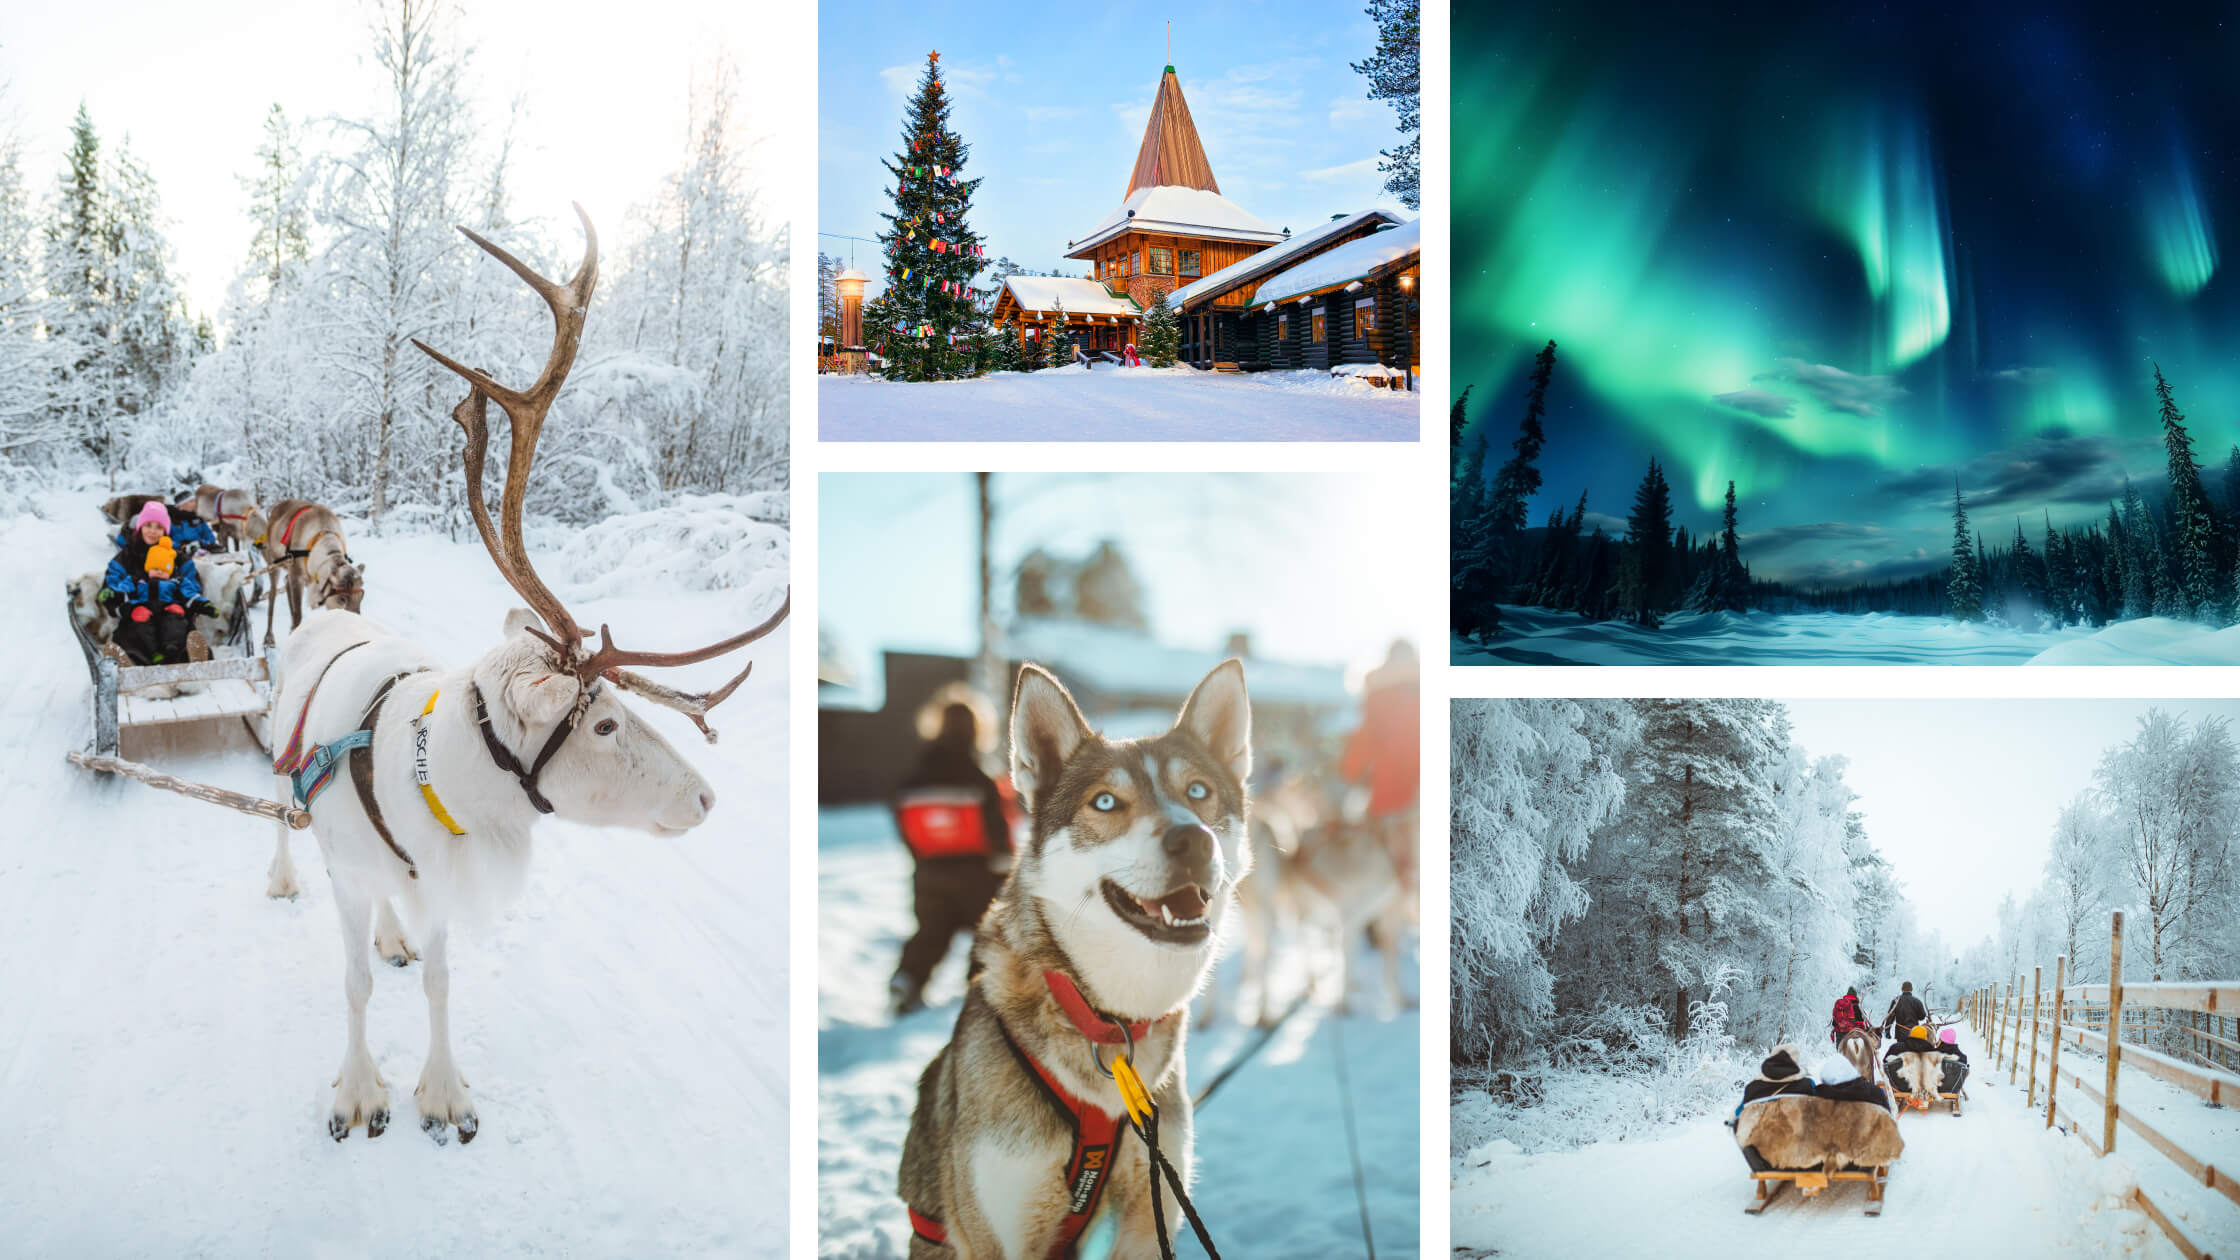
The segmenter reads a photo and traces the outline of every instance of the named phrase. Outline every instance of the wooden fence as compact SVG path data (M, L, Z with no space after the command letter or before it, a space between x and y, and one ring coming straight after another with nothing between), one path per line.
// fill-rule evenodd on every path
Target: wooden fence
M2240 983L2125 983L2122 978L2123 914L2112 914L2108 984L2070 984L2066 957L2057 958L2050 989L2040 966L2006 984L1981 987L1965 998L1964 1013L1990 1051L1989 1073L2005 1068L2009 1084L2026 1082L2026 1105L2036 1108L2042 1085L2047 1127L2059 1125L2101 1156L2115 1150L2119 1125L2126 1126L2192 1178L2240 1206L2240 1183L2231 1167L2220 1168L2188 1152L2118 1100L2119 1068L2130 1067L2221 1107L2240 1104L2240 1004ZM2207 1254L2186 1237L2141 1186L2134 1201L2190 1260L2207 1260ZM2101 1053L2106 1068L2099 1089L2073 1066L2062 1067L2063 1046ZM2110 1040L2111 1015L2118 1034ZM2097 1119L2098 1141L2089 1129Z

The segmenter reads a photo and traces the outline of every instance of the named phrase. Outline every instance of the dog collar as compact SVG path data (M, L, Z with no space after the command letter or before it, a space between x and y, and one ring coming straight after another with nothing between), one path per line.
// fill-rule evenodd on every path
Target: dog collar
M1084 1037L1094 1043L1117 1046L1133 1044L1145 1036L1148 1030L1158 1019L1124 1023L1110 1019L1092 1008L1071 978L1056 970L1044 970L1043 977L1048 988L1069 1020Z

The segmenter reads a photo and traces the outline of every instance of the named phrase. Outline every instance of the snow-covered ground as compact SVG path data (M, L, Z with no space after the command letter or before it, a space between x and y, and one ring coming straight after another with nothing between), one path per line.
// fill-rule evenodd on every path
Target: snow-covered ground
M1541 608L1503 605L1501 634L1489 644L1450 638L1452 665L1540 664L1629 665L1987 665L1994 664L2105 665L2240 664L2240 626L2221 630L2164 618L2145 618L2094 630L2031 631L1931 617L1872 614L1748 612L1672 615L1655 631L1621 621L1598 621Z
M1347 1146L1337 1069L1341 1053L1348 1077L1375 1250L1379 1257L1418 1256L1418 1014L1376 1012L1373 955L1356 962L1355 1015L1340 1018L1313 1006L1303 1009L1209 1101L1197 1120L1198 1176L1192 1192L1217 1246L1228 1256L1342 1257L1366 1254ZM818 1206L820 1255L859 1258L906 1256L909 1229L895 1190L896 1171L920 1072L947 1040L962 1000L965 965L961 938L928 987L929 1008L897 1022L885 1014L886 983L910 927L909 861L882 808L822 810L819 839L819 1053ZM1197 1089L1250 1040L1249 1031L1227 1022L1193 1031L1188 1047L1192 1088ZM1293 950L1294 971L1270 981L1284 1005L1304 980ZM1235 992L1234 961L1220 968L1225 994ZM1177 1244L1178 1255L1201 1254L1186 1230ZM1402 976L1412 995L1417 970L1411 953Z
M2097 1159L2077 1138L2044 1128L2042 1093L2035 1109L1965 1025L1961 1043L1975 1065L1961 1117L1935 1111L1900 1115L1906 1150L1892 1167L1882 1216L1863 1215L1864 1187L1844 1182L1807 1201L1791 1186L1757 1219L1742 1214L1754 1191L1722 1110L1636 1142L1601 1142L1533 1156L1502 1139L1452 1157L1452 1239L1456 1256L1655 1255L1678 1257L1883 1252L1894 1239L1921 1243L1938 1255L2064 1255L2176 1257L2179 1253L2143 1213L2126 1205L2133 1187L2141 1183L2199 1246L2221 1255L2240 1242L2240 1210L2214 1192L2193 1184L2126 1128L2111 1159ZM2240 1118L2128 1070L2118 1096L2194 1152L2221 1167L2240 1152Z
M942 382L890 382L875 377L826 375L818 377L819 437L827 441L1321 441L1342 440L1415 441L1420 432L1423 393L1376 388L1364 380L1307 370L1245 374L1214 373L1182 367L1160 369L1103 367L995 373L977 379Z
M428 1032L419 970L377 967L368 1030L396 1118L384 1138L330 1141L324 1123L346 1027L336 915L311 836L293 839L305 894L292 904L262 896L273 825L134 783L101 781L63 760L88 737L88 677L59 605L63 581L106 563L95 491L43 494L1 526L9 669L0 679L0 793L11 819L0 841L0 1115L8 1118L0 1149L0 1251L23 1255L772 1255L786 1234L786 628L752 646L756 673L712 718L723 742L708 746L680 714L639 706L715 783L719 802L708 824L674 841L544 822L525 895L492 926L454 933L451 1013L454 1045L483 1123L478 1141L437 1147L418 1132L411 1106ZM367 565L366 613L462 663L490 645L512 598L477 541L352 535L352 552ZM703 642L758 620L785 578L782 545L749 587L680 594L614 580L575 610L649 648ZM240 724L127 732L124 754L186 777L269 796L269 765ZM539 550L564 598L577 594L567 558ZM728 676L715 661L676 672L696 686Z

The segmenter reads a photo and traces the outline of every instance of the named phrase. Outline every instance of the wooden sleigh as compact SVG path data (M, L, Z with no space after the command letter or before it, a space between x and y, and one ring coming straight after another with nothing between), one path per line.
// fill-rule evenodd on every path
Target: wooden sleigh
M121 665L107 654L78 613L75 592L66 588L66 617L81 648L91 679L92 735L85 749L68 751L68 761L97 773L122 775L153 786L244 812L279 820L298 830L310 823L308 811L168 775L120 757L122 733L127 729L239 719L263 748L266 740L260 724L273 699L275 647L269 638L260 646L253 641L248 610L249 592L260 570L235 595L222 641L212 645L212 660L151 666Z
M1865 1169L1844 1169L1832 1173L1821 1170L1781 1170L1759 1171L1751 1174L1755 1184L1755 1197L1744 1209L1747 1214L1755 1215L1763 1212L1778 1196L1783 1187L1793 1183L1804 1197L1811 1198L1826 1190L1833 1182L1858 1181L1867 1184L1867 1202L1863 1210L1865 1215L1880 1216L1883 1207L1888 1165L1878 1165Z
M1890 1092L1895 1106L1902 1111L1926 1112L1940 1104L1951 1116L1960 1116L1967 1073L1963 1072L1957 1089L1950 1091L1939 1090L1933 1093L1912 1091L1901 1075L1892 1072L1884 1062L1885 1089Z

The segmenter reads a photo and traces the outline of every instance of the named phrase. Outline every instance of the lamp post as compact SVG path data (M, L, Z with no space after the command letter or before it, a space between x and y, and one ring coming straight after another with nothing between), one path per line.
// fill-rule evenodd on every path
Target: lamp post
M839 356L846 372L853 374L864 370L864 352L862 328L862 305L867 276L852 267L834 278L841 305Z
M1414 384L1412 372L1414 356L1411 347L1411 322L1409 318L1409 298L1412 293L1415 277L1404 272L1399 279L1402 295L1399 305L1400 325L1398 332L1399 349L1403 362L1404 383L1408 391L1413 392Z

